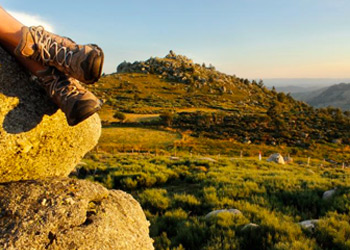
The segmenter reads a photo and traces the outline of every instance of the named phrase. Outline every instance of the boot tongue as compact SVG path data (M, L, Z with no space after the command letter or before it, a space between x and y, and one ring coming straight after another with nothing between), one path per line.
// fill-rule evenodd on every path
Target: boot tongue
M27 46L23 46L23 50L21 51L22 55L27 57L33 55L36 50L37 50L37 45L36 47L35 42L33 36L32 36L29 31L26 35L26 39L22 39L25 41L26 45Z

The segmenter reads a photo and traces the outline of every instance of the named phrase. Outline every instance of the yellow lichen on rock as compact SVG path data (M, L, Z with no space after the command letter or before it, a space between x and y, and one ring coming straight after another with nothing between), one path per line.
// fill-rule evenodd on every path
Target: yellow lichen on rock
M67 176L74 168L87 152L94 148L98 141L101 131L101 124L98 115L96 114L75 127L71 127L67 124L65 116L51 101L40 87L30 81L28 76L17 64L13 58L0 48L0 88L0 182L4 182L42 178L56 176Z

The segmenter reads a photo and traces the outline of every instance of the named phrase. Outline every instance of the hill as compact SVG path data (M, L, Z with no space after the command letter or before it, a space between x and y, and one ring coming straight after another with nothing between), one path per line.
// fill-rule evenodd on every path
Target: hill
M212 65L198 64L184 56L178 55L171 51L165 58L151 58L145 61L130 63L124 62L119 65L117 73L104 76L95 86L93 90L98 95L105 100L106 105L101 113L105 125L119 121L111 118L115 112L138 115L143 114L159 114L151 119L142 121L143 126L163 126L170 127L181 132L190 131L192 136L203 136L215 139L229 139L241 142L261 143L270 145L283 144L307 148L316 143L322 144L341 140L345 144L349 144L350 132L347 128L350 121L349 116L345 116L340 110L331 108L323 109L315 109L303 102L297 101L288 94L280 93L266 88L262 81L258 82L240 78L234 75L228 75L218 72Z
M322 107L326 107L330 106L340 108L343 110L350 110L350 84L341 83L339 84L333 85L329 87L314 91L304 93L300 93L293 94L296 98L300 98L308 103L313 106L318 108Z
M210 108L218 110L224 110L249 106L249 108L263 107L263 103L259 102L259 95L263 94L267 95L271 92L264 88L260 88L256 82L251 83L246 79L242 79L235 76L226 75L215 70L216 67L196 64L191 60L184 56L176 55L172 51L164 58L151 58L143 62L136 62L132 64L125 62L119 65L117 73L107 75L101 79L97 85L95 92L103 92L102 96L107 100L106 104L127 113L159 113L163 110L185 108Z
M328 88L329 87L325 87L323 88L322 88L311 90L299 92L291 93L291 94L296 100L305 101L303 102L308 102L308 100L312 99L320 94Z

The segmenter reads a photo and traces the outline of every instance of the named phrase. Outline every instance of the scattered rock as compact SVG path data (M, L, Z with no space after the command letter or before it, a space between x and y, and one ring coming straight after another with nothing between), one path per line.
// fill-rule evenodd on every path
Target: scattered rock
M220 210L216 210L209 213L205 216L205 219L209 219L215 216L216 216L221 213L230 213L235 215L239 215L242 214L240 210L236 209L222 209Z
M335 188L336 189L329 190L324 192L322 198L323 200L327 200L332 199L335 195L337 189Z
M293 158L288 155L289 156L287 156L283 158L285 163L287 164L292 163L293 163Z
M89 250L112 249L116 250L153 249L152 240L149 236L149 224L139 204L130 195L120 191L113 190L109 191L100 185L88 181L62 178L44 180L13 182L0 185L0 207L1 211L0 224L0 249L16 250L21 249L72 249Z
M340 138L336 139L334 139L333 138L332 143L337 144L342 144L342 139Z
M247 145L251 144L251 141L247 136L243 141L244 144L249 144Z
M254 223L250 223L245 225L244 225L241 230L242 232L246 231L250 231L255 229L259 227L260 226Z
M284 159L282 155L278 153L277 153L270 155L268 159L266 160L269 162L275 162L279 164L285 164L285 163Z
M324 160L332 164L339 164L337 162L331 159L326 159Z
M305 229L311 232L313 232L319 221L320 220L314 219L316 220L306 220L299 223L300 226Z
M89 151L96 145L101 133L101 125L100 120L97 114L93 116L77 126L71 127L67 124L65 116L52 102L47 96L43 89L36 84L29 81L29 77L17 64L13 58L0 47L0 160L0 182L16 181L21 180L43 178L53 176L67 176L81 160L85 154Z

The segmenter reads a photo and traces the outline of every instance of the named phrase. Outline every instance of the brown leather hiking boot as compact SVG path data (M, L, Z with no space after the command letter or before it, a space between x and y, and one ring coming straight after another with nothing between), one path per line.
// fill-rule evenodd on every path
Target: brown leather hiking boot
M38 72L39 76L35 79L37 83L43 87L56 105L66 114L67 121L70 126L74 126L83 121L92 115L96 112L101 109L102 103L100 100L89 91L83 88L76 79L67 76L61 72L54 68L50 67L44 71Z
M101 75L104 58L103 50L94 44L78 45L75 42L68 38L59 36L44 30L43 26L33 27L35 26L30 27L22 26L22 38L14 52L18 56L23 56L39 62L46 66L51 66L55 67L60 71L86 84L91 84L97 81Z

